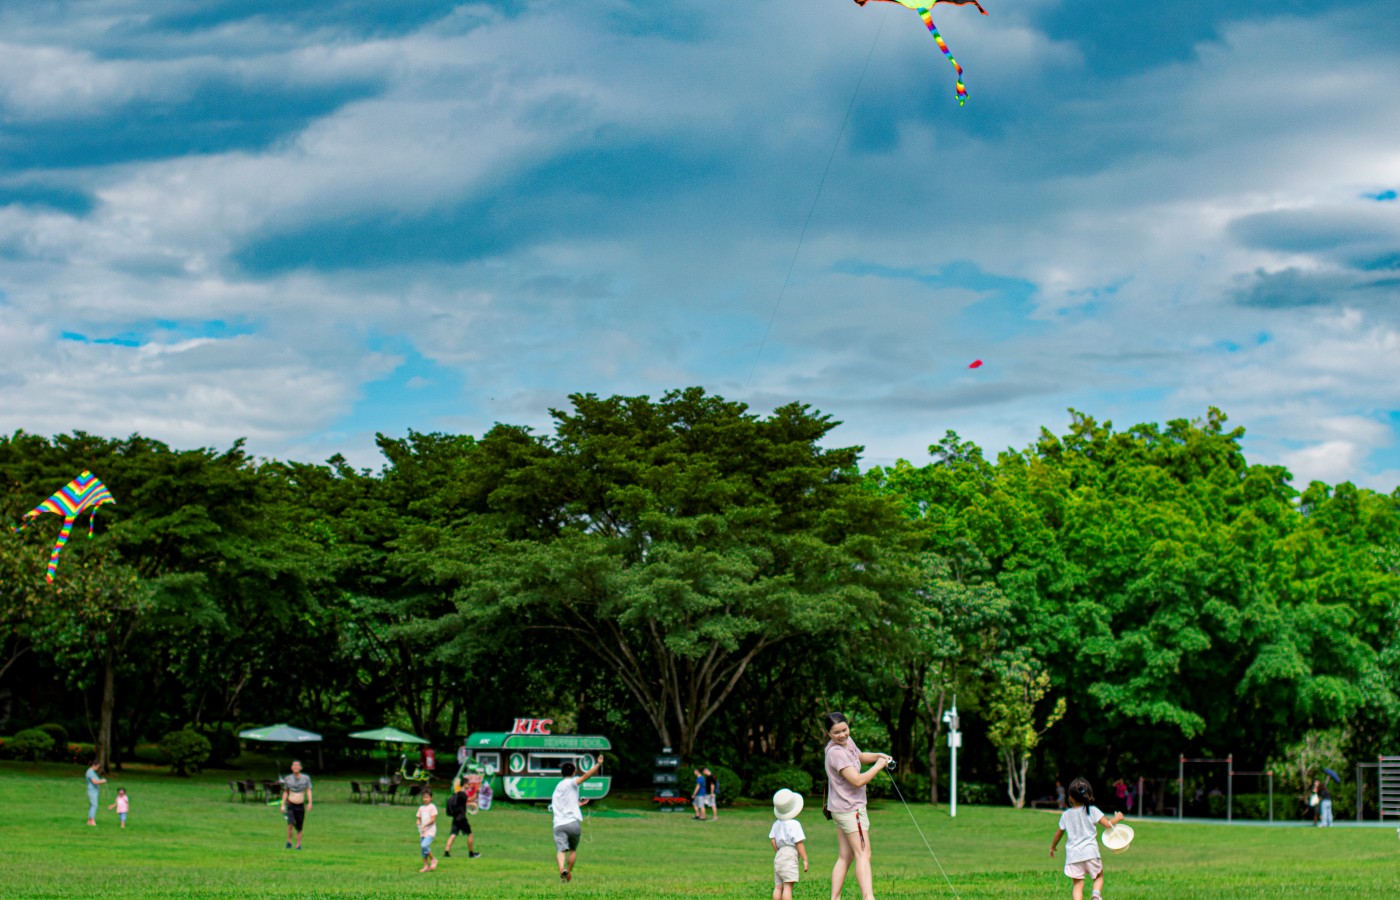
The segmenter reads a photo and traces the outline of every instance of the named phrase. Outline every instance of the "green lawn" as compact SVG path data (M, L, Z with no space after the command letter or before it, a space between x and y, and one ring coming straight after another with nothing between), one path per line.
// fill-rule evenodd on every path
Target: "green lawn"
M481 859L455 854L430 875L420 876L412 807L367 807L348 803L347 780L317 779L317 803L308 818L304 852L283 850L284 826L275 807L229 802L220 772L182 780L152 770L119 774L104 789L98 829L87 828L80 768L0 762L0 848L0 897L496 897L761 898L771 892L770 812L764 805L724 811L716 824L614 802L588 822L575 881L561 886L554 873L549 818L539 810L502 805L473 818ZM1138 838L1128 853L1106 856L1106 898L1400 898L1400 842L1394 828L1280 828L1167 823L1134 820ZM914 812L962 898L1069 897L1069 882L1046 852L1057 821L1053 813L964 806L954 821L942 810L919 808ZM895 801L872 809L877 897L952 897L904 809ZM794 896L826 900L835 844L832 826L810 807L802 816L813 866ZM133 809L125 832L106 808L117 785L127 786ZM447 834L444 826L434 849L440 851ZM859 897L851 881L844 896Z

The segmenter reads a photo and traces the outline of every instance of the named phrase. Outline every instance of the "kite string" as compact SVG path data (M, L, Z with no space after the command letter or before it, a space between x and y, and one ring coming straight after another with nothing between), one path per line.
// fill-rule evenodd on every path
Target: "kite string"
M957 890L953 885L927 838L924 834L907 802L903 796L893 775L885 770L895 788L896 793L914 825L919 835L924 842L955 898L959 897Z
M745 389L751 385L757 368L786 292L808 230L838 149L848 125L858 96L884 26L884 16L880 22L854 89L840 129L833 145L818 185L816 193L802 228L781 288L758 348Z

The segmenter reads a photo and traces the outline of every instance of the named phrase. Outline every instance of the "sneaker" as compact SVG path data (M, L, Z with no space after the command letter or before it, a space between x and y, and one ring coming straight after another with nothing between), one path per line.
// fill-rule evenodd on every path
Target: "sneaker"
M469 852L469 858L475 859L481 856L481 852Z
M445 850L443 854L444 859L445 858L450 858L451 855L450 850Z
M559 874L561 882L567 883L569 880L569 873L565 870L561 870Z
M302 846L298 844L295 848L296 851L300 851L302 850Z
M285 845L286 850L287 849L292 849L292 844L289 840Z

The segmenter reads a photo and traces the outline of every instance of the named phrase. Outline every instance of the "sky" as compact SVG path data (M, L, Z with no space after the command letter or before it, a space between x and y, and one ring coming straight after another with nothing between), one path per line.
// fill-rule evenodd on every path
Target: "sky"
M1143 3L1138 0L985 0L988 13L940 4L933 17L964 70L970 100L958 107L954 74L914 12L891 3L838 0L586 0L578 3L355 0L33 0L0 8L0 429L146 436L180 447L226 447L240 437L257 456L378 466L375 433L483 433L498 421L547 428L571 392L637 395L696 385L764 412L796 400L841 420L830 443L864 445L866 465L922 460L949 429L991 451L1029 446L1043 428L1063 433L1072 408L1119 426L1203 417L1213 405L1244 429L1250 461L1287 465L1297 483L1350 481L1389 492L1400 483L1400 31L1393 0Z

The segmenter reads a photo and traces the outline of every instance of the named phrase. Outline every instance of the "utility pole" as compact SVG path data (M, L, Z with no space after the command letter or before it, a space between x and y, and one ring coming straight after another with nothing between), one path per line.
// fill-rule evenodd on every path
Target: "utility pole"
M950 818L955 818L957 813L957 752L962 744L961 734L959 728L959 720L956 705L956 695L954 695L952 707L943 715L943 722L948 725L948 744L950 751Z

